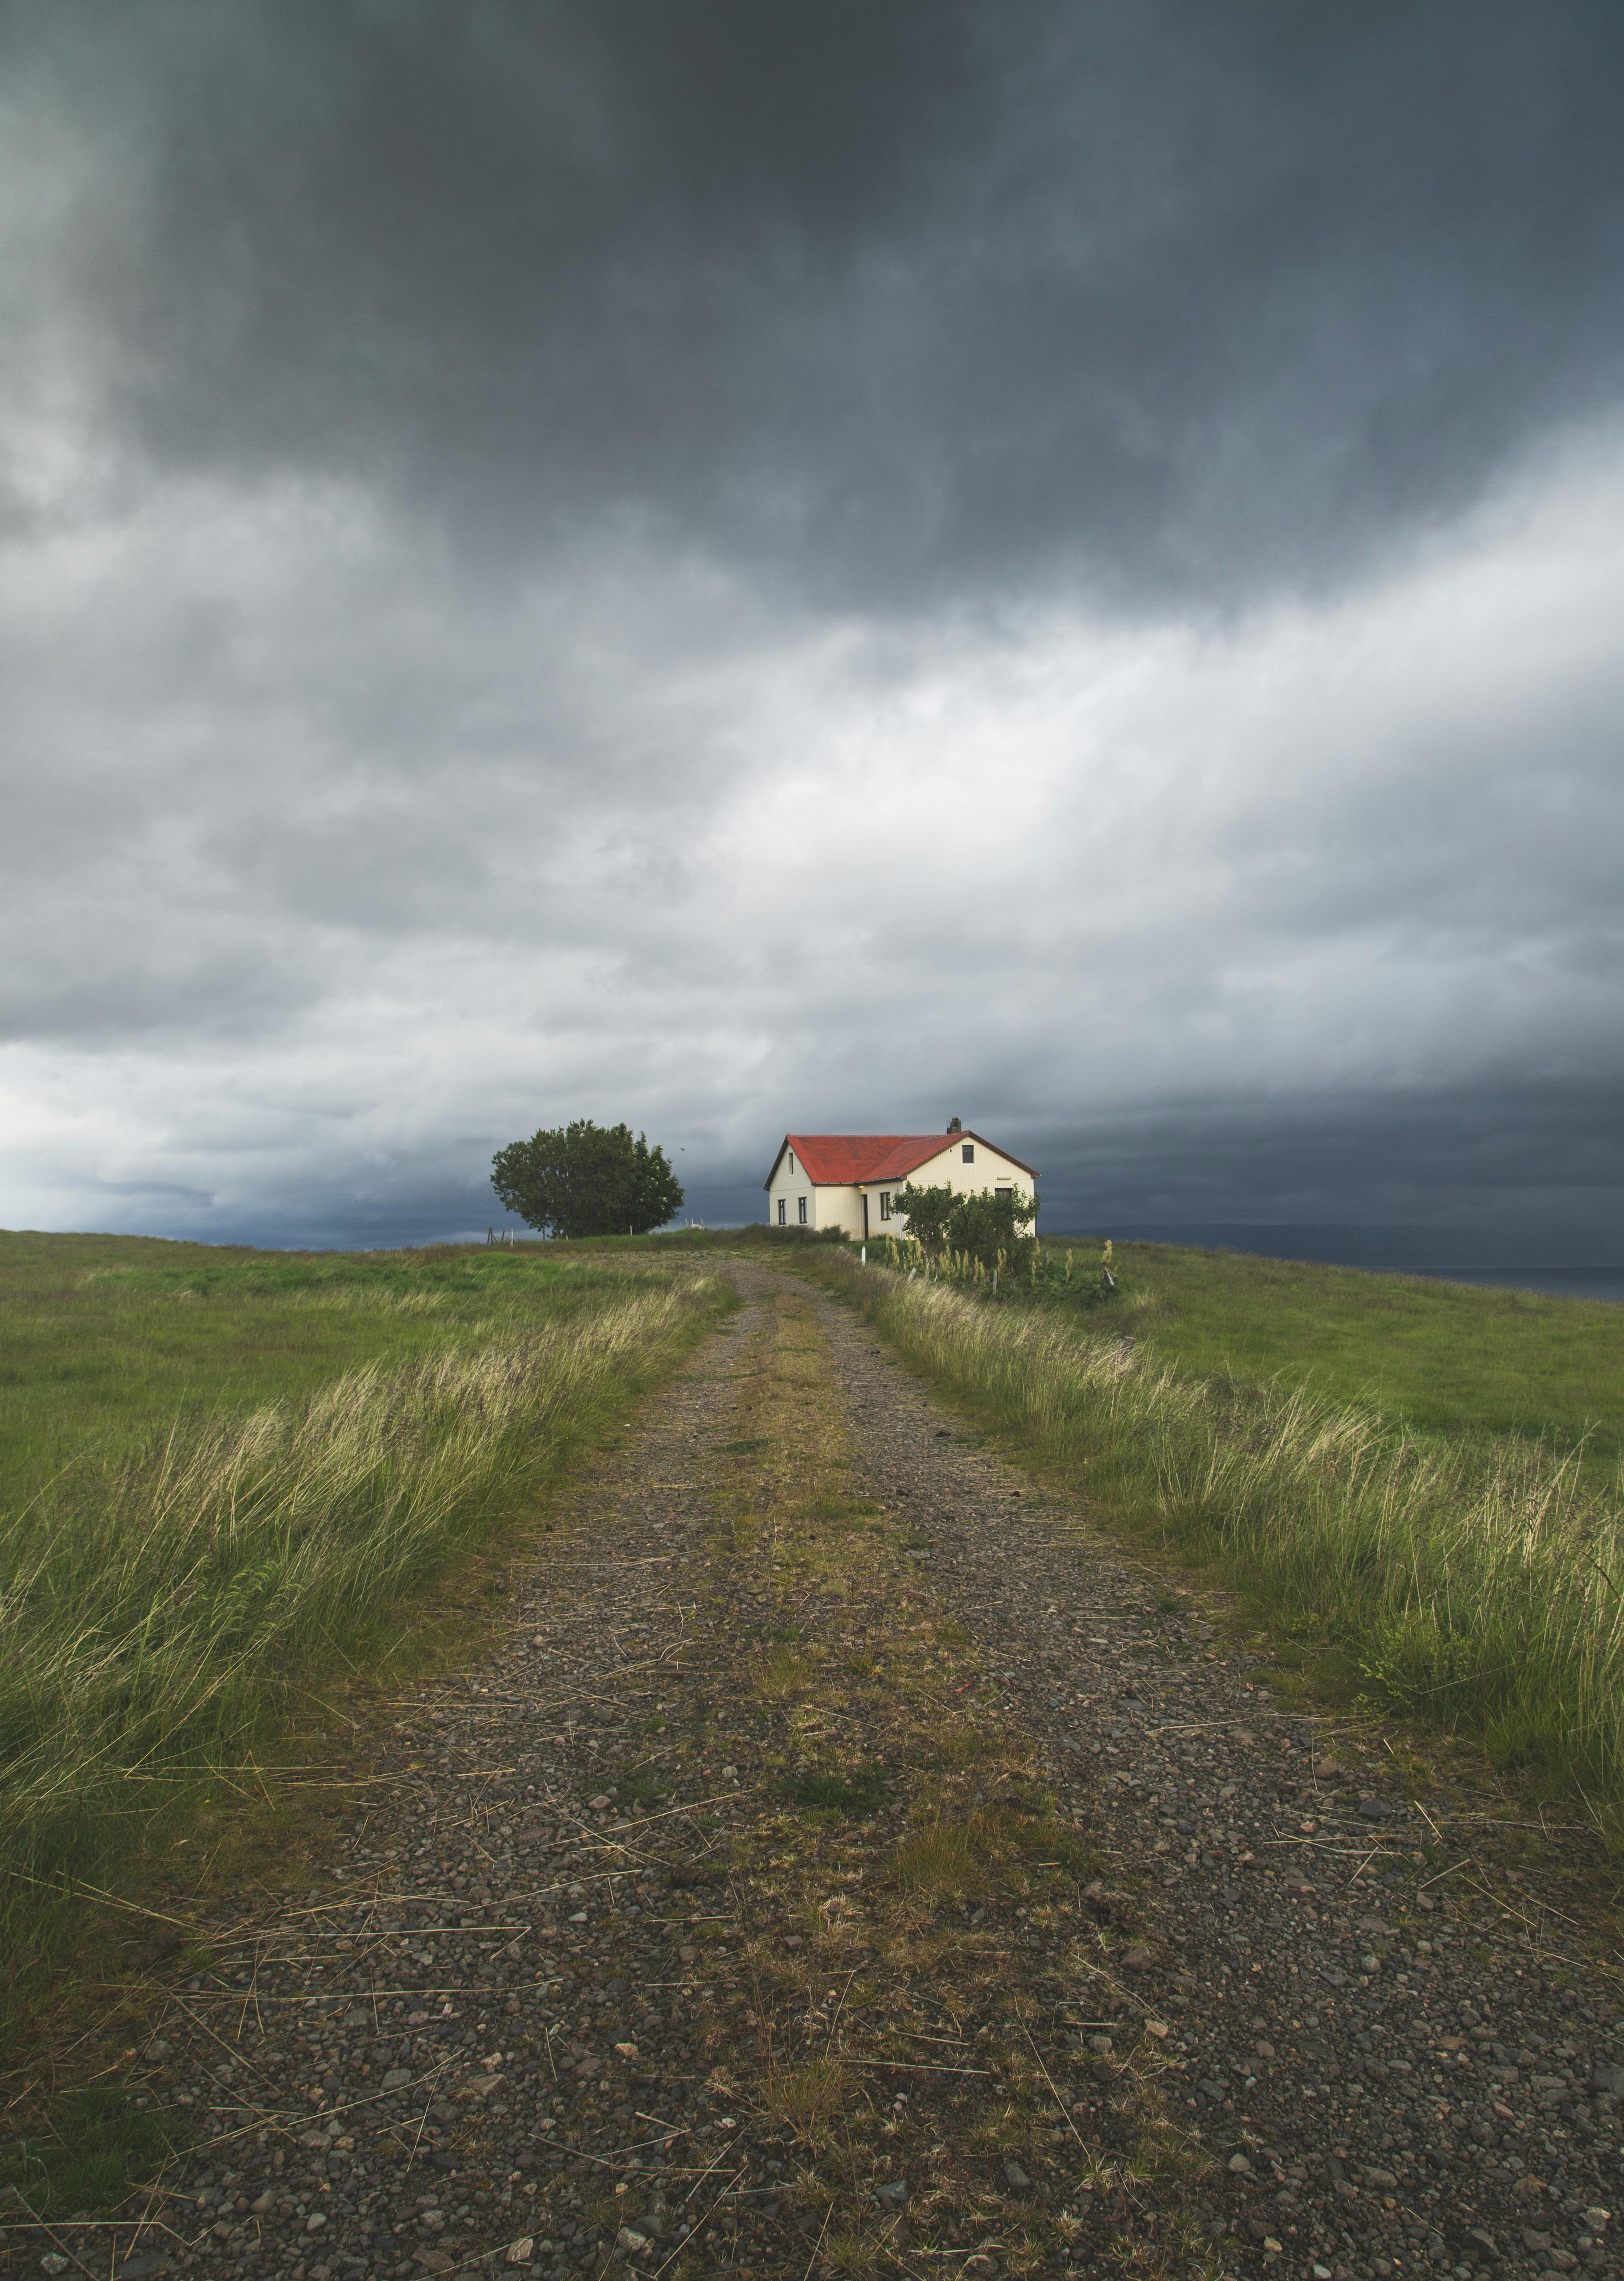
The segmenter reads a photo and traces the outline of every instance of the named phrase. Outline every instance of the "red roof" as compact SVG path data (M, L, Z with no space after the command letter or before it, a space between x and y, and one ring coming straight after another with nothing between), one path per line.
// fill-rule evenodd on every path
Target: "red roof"
M1009 1163L1037 1178L1034 1170L972 1132L954 1132L919 1135L786 1135L772 1166L775 1172L785 1149L792 1149L814 1186L857 1184L888 1180L903 1181L917 1169L962 1141L977 1142L994 1150Z

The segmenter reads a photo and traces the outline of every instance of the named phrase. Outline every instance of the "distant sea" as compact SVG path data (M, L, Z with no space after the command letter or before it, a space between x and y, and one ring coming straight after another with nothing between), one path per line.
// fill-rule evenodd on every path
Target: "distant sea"
M1466 1270L1449 1271L1419 1267L1400 1272L1437 1276L1441 1280L1566 1295L1624 1304L1624 1267L1593 1272L1507 1269L1500 1271Z
M1480 1285L1624 1303L1624 1240L1612 1238L1588 1261L1570 1234L1551 1241L1522 1232L1507 1240L1472 1232L1411 1226L1342 1226L1332 1224L1259 1225L1125 1225L1099 1231L1119 1239L1224 1249Z

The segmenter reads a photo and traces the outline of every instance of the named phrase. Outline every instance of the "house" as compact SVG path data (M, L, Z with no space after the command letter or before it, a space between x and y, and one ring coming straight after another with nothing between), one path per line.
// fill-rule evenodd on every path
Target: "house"
M841 1229L854 1239L907 1232L897 1199L903 1186L950 1187L959 1193L1015 1190L1031 1199L1038 1175L1032 1169L955 1119L946 1132L926 1135L786 1134L765 1184L769 1226Z

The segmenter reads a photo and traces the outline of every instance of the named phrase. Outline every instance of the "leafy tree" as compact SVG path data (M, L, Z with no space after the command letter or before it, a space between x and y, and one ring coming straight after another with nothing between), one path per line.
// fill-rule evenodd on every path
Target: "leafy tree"
M529 1140L510 1143L493 1157L492 1187L502 1205L532 1226L561 1238L628 1233L645 1233L669 1222L684 1202L684 1192L663 1150L623 1125L602 1129L590 1120L577 1120L564 1127L537 1132Z
M650 1148L644 1134L639 1133L633 1153L635 1172L628 1224L636 1233L646 1233L670 1222L684 1201L684 1192L661 1148Z
M920 1188L909 1184L901 1193L896 1206L905 1214L908 1235L916 1238L929 1255L937 1256L943 1249L971 1254L988 1268L997 1265L1001 1252L1009 1270L1025 1264L1034 1238L1027 1233L1037 1215L1037 1202L1014 1190L957 1194L948 1186Z

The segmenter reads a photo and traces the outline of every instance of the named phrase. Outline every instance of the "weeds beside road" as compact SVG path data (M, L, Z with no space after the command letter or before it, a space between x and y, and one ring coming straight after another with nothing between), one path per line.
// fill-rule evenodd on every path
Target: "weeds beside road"
M1219 1571L1311 1656L1330 1651L1345 1673L1392 1705L1480 1737L1499 1762L1528 1765L1584 1796L1600 1821L1616 1829L1624 1802L1624 1520L1615 1492L1586 1479L1574 1455L1519 1438L1425 1436L1297 1385L1249 1385L1184 1376L1119 1334L1106 1313L1077 1326L1041 1306L995 1303L950 1287L861 1266L841 1250L807 1248L796 1262L859 1306L910 1362L1040 1464L1080 1481L1096 1513Z
M81 1929L63 1894L112 1881L175 1813L190 1811L222 1777L229 1793L258 1741L328 1674L383 1666L413 1622L410 1599L459 1555L535 1511L537 1494L636 1391L669 1368L731 1296L712 1280L691 1278L641 1287L613 1276L565 1321L509 1321L497 1343L444 1338L437 1351L391 1368L375 1363L344 1372L313 1393L222 1416L182 1419L163 1437L66 1473L0 1521L0 1950L7 1958L4 2005L14 2022L48 1983Z
M174 1423L236 1415L274 1400L308 1398L346 1370L369 1363L392 1366L439 1353L449 1340L468 1349L521 1336L537 1322L565 1322L626 1293L628 1262L611 1247L526 1246L517 1250L446 1246L388 1253L276 1252L135 1237L0 1232L0 1512L25 1504L58 1473L101 1465L167 1434Z

